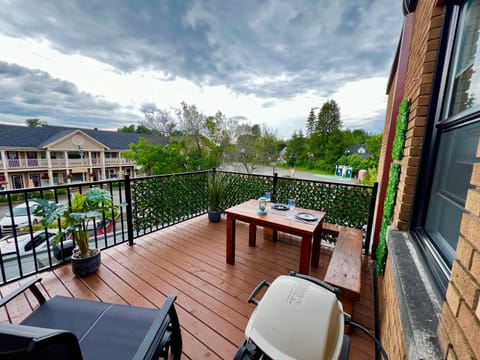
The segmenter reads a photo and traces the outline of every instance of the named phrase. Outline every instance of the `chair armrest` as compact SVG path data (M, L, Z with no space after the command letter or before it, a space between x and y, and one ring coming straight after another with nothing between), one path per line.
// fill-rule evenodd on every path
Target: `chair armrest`
M39 278L35 278L25 283L16 289L12 292L8 294L0 300L0 307L4 306L5 305L28 289L30 289L37 299L37 301L41 304L45 303L46 301L45 297L44 297L36 286L36 283L41 281L43 279Z
M177 360L181 358L182 346L182 341L178 317L174 305L174 301L176 300L176 296L168 296L151 326L144 339L140 345L133 359L136 360L153 359L157 359L161 356L168 357L168 349L170 346L173 357L173 360ZM162 354L162 352L165 347L167 352Z
M58 359L81 360L83 359L77 338L73 333L67 331L6 323L0 323L0 342L2 345L0 352L0 359Z

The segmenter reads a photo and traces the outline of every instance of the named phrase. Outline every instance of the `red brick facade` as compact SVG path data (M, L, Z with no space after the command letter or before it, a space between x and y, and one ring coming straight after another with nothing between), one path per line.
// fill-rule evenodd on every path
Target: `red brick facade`
M411 99L411 105L404 154L401 164L401 175L392 225L400 230L410 230L411 220L419 166L429 107L432 94L432 86L442 27L445 19L445 6L437 0L419 0L415 12L415 19L403 97ZM471 181L472 188L468 192L456 253L458 259L454 262L438 329L439 342L442 352L447 359L480 358L480 342L478 338L480 331L480 307L479 303L480 291L480 141L477 152L478 162L474 165ZM406 346L399 323L399 310L390 265L388 259L384 275L380 279L379 293L382 342L391 358L400 359L406 358ZM379 175L381 180L384 164L386 143L382 147ZM389 92L389 107L391 106L395 83L393 80ZM392 119L387 117L385 124L385 132L389 129Z

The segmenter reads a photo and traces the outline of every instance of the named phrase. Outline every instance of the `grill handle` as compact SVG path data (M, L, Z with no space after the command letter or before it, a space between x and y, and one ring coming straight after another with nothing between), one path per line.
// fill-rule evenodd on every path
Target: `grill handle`
M309 281L324 288L333 293L334 293L338 300L340 297L340 289L337 288L321 280L311 276L298 273L292 271L288 275L304 279Z
M258 305L258 300L254 298L258 295L258 293L264 288L262 287L267 287L271 285L270 283L265 280L263 280L253 291L248 298L248 303L252 303L256 305Z

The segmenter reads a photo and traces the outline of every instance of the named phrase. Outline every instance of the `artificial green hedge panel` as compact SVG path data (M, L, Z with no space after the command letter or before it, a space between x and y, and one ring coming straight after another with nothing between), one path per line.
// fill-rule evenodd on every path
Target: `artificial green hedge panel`
M387 237L387 229L391 222L393 215L400 176L401 164L394 162L402 159L405 143L405 135L409 116L410 100L406 99L401 102L399 109L399 113L397 118L396 131L392 151L392 157L393 161L390 166L389 177L385 200L378 246L376 250L376 256L377 260L376 265L378 274L382 274L384 270L388 250L386 241Z
M264 195L266 191L270 191L275 198L275 202L286 203L291 198L296 198L298 207L320 210L327 213L325 221L341 225L362 229L366 228L368 223L370 204L373 190L372 186L354 185L322 182L288 178L278 178L274 189L274 176L235 173L218 171L216 176L221 176L226 185L225 195L221 201L221 208L226 209L250 199L256 199ZM182 174L131 179L134 227L137 236L145 234L207 212L207 185L208 171ZM324 234L323 239L329 241L336 240Z
M379 242L376 253L377 259L377 273L382 274L384 269L387 253L387 246L386 241L387 229L391 222L395 205L397 190L399 181L400 171L400 164L396 163L392 163L390 169L388 186L385 200L380 233Z
M409 114L410 99L406 99L401 102L399 109L399 113L397 117L396 130L392 151L392 160L401 160L403 156L404 147L405 143L405 135L407 127Z

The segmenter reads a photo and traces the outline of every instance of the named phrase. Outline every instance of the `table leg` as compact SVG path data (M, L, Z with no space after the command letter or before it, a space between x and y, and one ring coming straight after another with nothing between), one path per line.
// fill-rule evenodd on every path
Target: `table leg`
M314 232L313 237L313 242L311 260L311 266L317 268L319 267L319 259L321 247L321 232L322 226L321 228L322 223L318 224Z
M229 264L233 265L235 262L235 219L231 216L227 214L226 227L226 260L227 264Z
M300 258L299 273L307 275L309 274L310 259L312 243L312 237L310 236L303 236L301 242L301 251Z
M250 223L249 226L249 246L255 247L256 245L256 225L252 223Z
M312 249L311 262L311 266L315 268L318 268L319 264L319 260L321 243L321 238L318 236L314 236L313 241Z

